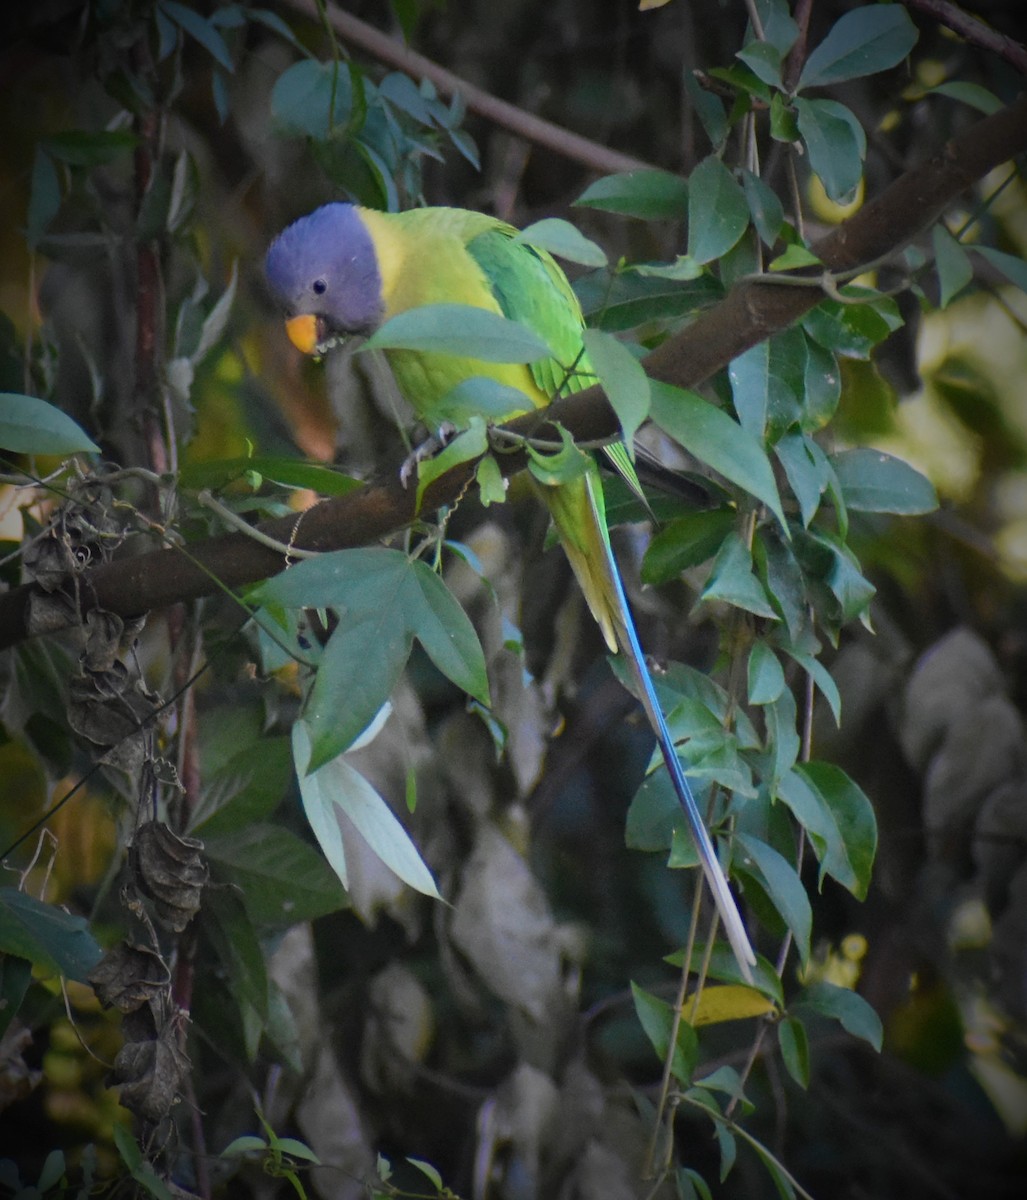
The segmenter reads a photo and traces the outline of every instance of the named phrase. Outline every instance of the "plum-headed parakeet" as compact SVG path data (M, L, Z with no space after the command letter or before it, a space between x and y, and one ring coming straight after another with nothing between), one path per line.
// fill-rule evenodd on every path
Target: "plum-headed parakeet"
M286 312L289 338L304 353L324 353L340 339L372 335L385 320L409 309L432 304L465 304L516 320L544 339L554 356L528 365L491 362L418 349L386 349L384 353L401 392L429 428L438 429L446 416L446 399L456 386L473 377L484 377L516 389L523 398L504 413L489 412L491 419L503 419L549 404L556 396L594 383L584 350L582 311L565 275L548 253L516 238L516 229L493 217L462 209L431 207L387 214L344 203L331 203L290 225L271 245L265 271L271 291ZM542 489L561 541L590 608L610 648L628 656L643 703L695 841L700 860L740 968L748 980L755 960L743 923L677 755L639 644L610 545L596 468L568 482Z

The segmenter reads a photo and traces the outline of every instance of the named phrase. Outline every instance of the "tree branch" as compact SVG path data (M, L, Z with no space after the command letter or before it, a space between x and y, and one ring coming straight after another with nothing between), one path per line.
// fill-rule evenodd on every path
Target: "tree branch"
M903 0L907 7L920 11L959 34L965 41L995 54L1011 64L1022 74L1027 75L1027 48L1020 42L999 32L979 18L967 12L949 0Z
M949 142L933 157L902 176L812 247L829 271L843 271L896 252L935 220L944 208L989 171L1027 149L1027 93L1003 111L985 118ZM76 582L81 612L97 606L127 617L216 592L215 576L231 589L265 578L286 566L282 554L240 533L195 543L184 550L172 548L119 559L84 573ZM699 385L745 350L800 318L824 297L821 289L748 280L737 283L723 299L645 358L646 370L655 378L691 388ZM324 551L370 544L408 525L415 517L415 493L401 486L396 469L383 480L341 497L324 501L302 514L276 519L259 526L271 539L303 549ZM557 420L580 441L615 435L617 420L598 387L558 400L544 415L531 413L509 423L519 433L540 433L546 418ZM35 587L27 585L0 596L0 649L30 636L30 606ZM463 464L431 483L422 504L426 512L457 500L474 471L474 464ZM499 462L505 475L523 468L523 455L503 456Z
M416 78L427 78L444 95L451 97L459 94L470 109L497 126L520 138L553 151L598 173L604 174L656 168L652 164L612 149L538 117L483 90L372 26L334 6L328 12L328 19L336 33L378 60ZM321 19L315 0L284 0L288 7L315 22Z

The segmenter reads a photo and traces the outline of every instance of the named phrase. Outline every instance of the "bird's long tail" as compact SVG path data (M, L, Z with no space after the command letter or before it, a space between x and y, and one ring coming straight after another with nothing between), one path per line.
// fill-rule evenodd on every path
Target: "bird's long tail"
M571 482L543 489L561 541L590 608L611 649L625 654L635 679L640 700L654 734L686 819L707 881L743 977L751 984L755 956L736 904L679 758L641 649L610 542L598 474L595 470Z

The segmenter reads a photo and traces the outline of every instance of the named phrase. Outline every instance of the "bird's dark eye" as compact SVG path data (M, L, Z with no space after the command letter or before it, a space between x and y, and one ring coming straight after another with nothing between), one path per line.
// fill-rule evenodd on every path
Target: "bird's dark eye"
M328 286L327 281L323 278L318 278L313 282L312 287L313 292L317 295L323 295L327 290Z

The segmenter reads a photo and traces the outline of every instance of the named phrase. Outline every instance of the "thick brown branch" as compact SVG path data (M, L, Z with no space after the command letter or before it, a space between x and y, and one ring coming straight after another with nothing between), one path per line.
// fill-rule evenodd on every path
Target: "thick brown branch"
M813 247L828 269L842 271L896 252L935 220L944 207L985 174L1027 148L1027 94L1005 110L986 118L947 144L934 157L904 175ZM266 577L282 569L284 556L239 533L191 545L188 555L174 548L122 559L87 572L78 582L84 608L98 606L126 616L158 609L178 601L215 593L213 574L232 589ZM683 386L697 386L745 350L798 319L822 298L821 289L751 281L739 282L724 299L646 358L651 376ZM324 551L371 543L409 524L414 516L414 495L400 486L397 473L346 496L321 503L299 517L281 518L260 526L269 536L296 547ZM548 412L578 439L587 440L616 433L616 419L597 387L557 402ZM28 636L27 620L32 587L25 586L0 597L0 649ZM432 483L423 503L427 512L455 500L464 490L472 467L465 464ZM533 413L510 424L520 432L538 432L539 417ZM502 468L509 475L524 465L518 456L503 457Z
M428 78L444 96L460 95L469 109L484 117L491 123L527 141L551 150L596 172L605 174L652 168L652 164L612 149L531 114L460 78L445 68L370 25L333 6L327 14L335 32L379 61L416 78ZM289 7L314 21L320 20L315 0L285 0Z

